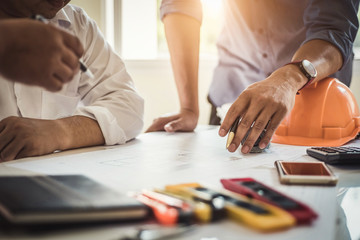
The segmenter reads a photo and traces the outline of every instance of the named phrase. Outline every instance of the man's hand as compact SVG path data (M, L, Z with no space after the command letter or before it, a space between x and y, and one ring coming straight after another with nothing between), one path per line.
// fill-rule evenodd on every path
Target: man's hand
M229 152L234 152L238 147L253 123L251 132L244 143L241 149L242 153L248 153L251 149L261 133L266 128L266 133L259 144L259 148L264 149L270 141L272 136L284 117L290 112L294 105L296 93L308 80L296 65L291 64L282 67L273 72L267 79L250 85L238 98L230 108L219 130L219 136L225 137L233 122L238 116L242 117L233 141L228 148ZM340 69L343 63L342 56L338 48L326 41L316 39L307 42L300 47L294 55L292 61L299 61L306 59L310 61L314 64L318 74L312 83L314 83L334 73Z
M294 105L296 92L307 80L298 72L299 79L302 81L294 82L288 81L289 78L284 69L296 72L296 66L286 66L275 72L265 80L253 84L243 91L230 108L219 130L219 135L223 137L227 134L232 124L239 115L242 118L238 126L238 128L234 138L228 149L230 152L234 152L238 147L248 131L251 127L251 131L244 143L241 150L244 154L249 153L258 138L264 129L266 132L259 144L259 148L263 149L268 145L275 131L285 116L290 112Z
M79 39L64 31L50 24L46 24L30 19L10 19L0 21L0 75L10 80L27 84L41 86L51 91L57 91L61 89L64 84L70 81L79 69L79 59L82 55L84 51Z
M62 133L53 120L42 120L25 118L15 117L9 117L0 121L0 162L31 156L36 156L54 152L54 151L59 149L62 138L58 135Z
M102 132L96 120L83 116L73 116L55 120L44 120L16 117L9 117L0 121L0 161L9 161L15 159L32 156L37 156L52 153L56 150L62 150L99 145L103 145L105 142Z
M152 124L145 132L162 131L173 132L178 131L189 132L194 130L197 124L198 120L198 114L192 111L185 109L181 109L180 113L162 117L155 119Z

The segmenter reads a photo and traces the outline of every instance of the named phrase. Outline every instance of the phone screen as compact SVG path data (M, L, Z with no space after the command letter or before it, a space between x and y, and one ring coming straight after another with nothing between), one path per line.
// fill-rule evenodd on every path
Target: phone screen
M283 171L287 175L306 175L327 176L331 176L331 175L325 167L323 163L317 163L297 162L283 162L281 163Z

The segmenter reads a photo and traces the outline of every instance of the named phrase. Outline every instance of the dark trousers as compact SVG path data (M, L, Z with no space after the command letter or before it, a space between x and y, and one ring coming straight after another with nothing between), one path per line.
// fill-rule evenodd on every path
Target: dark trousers
M221 120L217 115L216 107L212 102L208 96L208 100L211 105L211 110L209 122L209 125L220 125L221 121Z

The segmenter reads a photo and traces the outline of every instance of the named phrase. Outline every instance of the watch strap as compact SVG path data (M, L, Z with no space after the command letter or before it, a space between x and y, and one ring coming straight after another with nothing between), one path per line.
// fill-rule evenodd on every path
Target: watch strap
M310 75L304 68L302 63L303 59L302 61L296 61L290 62L284 65L284 66L292 64L298 66L300 70L305 76L308 79L306 83L299 89L298 88L297 94L300 94L299 91L311 84L315 78Z

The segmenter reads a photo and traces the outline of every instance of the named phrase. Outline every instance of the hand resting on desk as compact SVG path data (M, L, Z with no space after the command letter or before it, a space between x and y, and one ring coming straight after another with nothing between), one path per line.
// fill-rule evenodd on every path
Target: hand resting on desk
M51 153L57 150L63 150L88 146L103 145L105 141L99 126L95 120L82 116L75 116L66 118L54 120L46 120L26 118L16 117L9 117L0 121L0 162L7 161L25 157L42 155Z
M151 125L146 131L147 132L161 131L172 132L177 132L175 131L184 132L190 132L194 130L197 124L198 120L198 114L191 110L187 109L181 109L180 113L168 115L169 116L164 116L154 119L153 123Z

